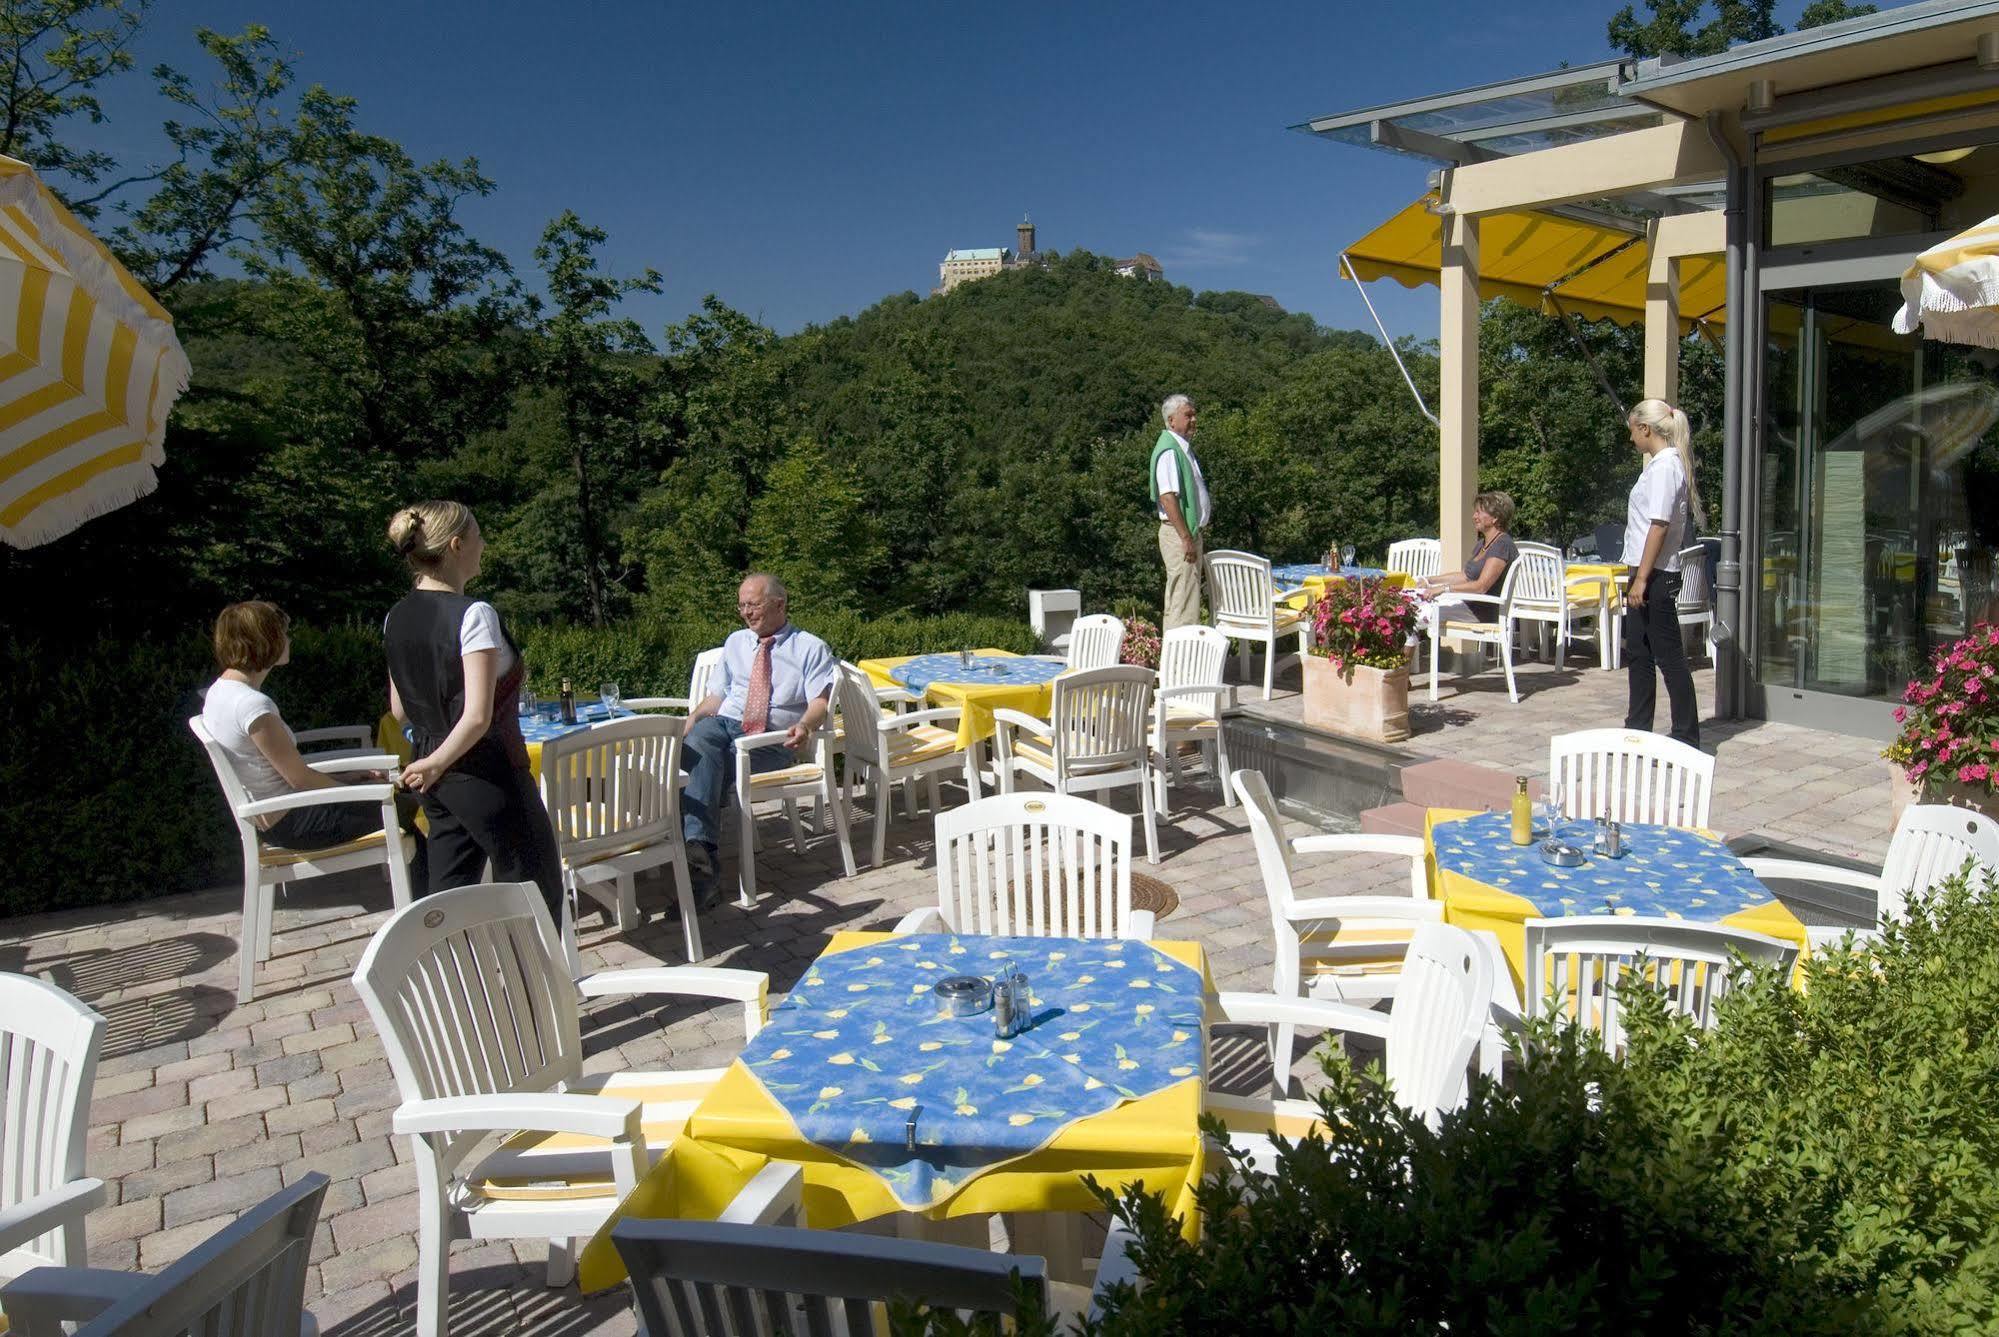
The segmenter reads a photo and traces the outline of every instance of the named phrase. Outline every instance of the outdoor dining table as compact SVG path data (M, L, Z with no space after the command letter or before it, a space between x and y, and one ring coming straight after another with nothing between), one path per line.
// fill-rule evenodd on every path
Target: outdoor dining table
M600 702L578 702L575 708L576 720L574 724L564 723L548 702L533 714L520 717L520 727L532 772L539 782L541 751L544 743L616 718L628 718L637 713L626 709L609 710ZM411 743L403 724L391 714L384 714L378 722L376 740L379 751L395 754L406 766L412 758Z
M1200 1115L1206 1079L1205 998L1211 987L1202 947L1194 942L839 932L694 1111L656 1164L584 1250L578 1279L586 1291L614 1284L625 1276L608 1233L620 1217L714 1219L765 1165L777 1160L801 1167L804 1224L830 1229L899 1212L939 1219L1004 1212L1085 1212L1101 1209L1084 1176L1115 1190L1132 1184L1163 1195L1191 1235L1198 1227L1193 1195L1205 1165ZM1008 1039L997 1039L991 1012L945 1016L931 987L950 975L993 975L1016 965L1030 980L1034 1026Z
M1614 599L1620 596L1629 578L1630 568L1622 562L1572 562L1565 564L1565 585L1570 598L1595 599L1597 606L1598 643L1600 667L1606 670L1611 668L1615 660L1615 651L1610 630L1610 616Z
M1561 868L1543 861L1538 850L1544 820L1537 809L1536 842L1521 848L1510 843L1510 814L1430 809L1425 824L1426 855L1432 897L1443 902L1445 921L1470 930L1491 932L1498 938L1521 998L1526 999L1525 922L1530 919L1605 915L1663 917L1740 928L1806 946L1805 928L1715 835L1702 831L1638 823L1622 824L1626 854L1616 860L1590 852L1581 866ZM1556 823L1560 839L1588 850L1594 823L1566 820Z
M1052 657L1019 655L1003 650L987 648L974 651L969 666L955 653L875 658L860 661L858 666L879 686L900 687L925 698L932 706L959 708L957 746L963 750L991 736L995 729L993 712L1000 708L1018 710L1038 718L1046 718L1051 710L1054 679L1067 670L1066 661Z
M1278 602L1295 609L1302 609L1323 596L1328 585L1337 581L1375 577L1384 578L1395 587L1406 588L1413 586L1413 578L1406 573L1358 565L1333 568L1325 564L1304 563L1273 566L1271 574Z

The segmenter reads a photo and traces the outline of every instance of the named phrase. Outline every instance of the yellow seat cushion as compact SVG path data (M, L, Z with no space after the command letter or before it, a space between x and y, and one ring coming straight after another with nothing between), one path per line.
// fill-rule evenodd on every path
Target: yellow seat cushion
M1233 1133L1270 1137L1276 1135L1295 1141L1314 1133L1325 1136L1327 1131L1321 1120L1267 1107L1246 1108L1232 1102L1210 1104L1205 1111L1216 1116Z
M1500 632L1504 624L1496 622L1450 620L1443 623L1443 629L1446 633L1465 634L1479 634L1494 635Z
M1015 741L1012 747L1013 754L1052 772L1055 764L1050 749L1031 743Z
M385 833L376 831L350 841L314 850L293 850L277 846L261 846L259 854L260 865L267 868L291 866L368 850L382 848L385 844Z
M755 774L751 778L750 783L752 788L782 785L817 780L823 775L820 764L809 762Z
M483 1160L467 1180L476 1191L491 1200L566 1201L615 1196L616 1186L607 1164L608 1140L578 1134L529 1131L514 1134ZM618 1074L587 1077L569 1087L570 1092L641 1100L643 1105L642 1126L648 1157L654 1159L683 1129L686 1121L720 1076L719 1071L691 1073Z
M1308 622L1308 614L1296 610L1284 609L1278 609L1276 616L1276 629L1280 634L1290 631L1295 631L1300 623Z
M1166 725L1169 731L1214 731L1219 729L1219 721L1213 717L1192 709L1180 708L1169 708L1166 717Z
M931 725L924 724L892 731L887 735L890 764L906 766L934 759L958 751L956 732Z

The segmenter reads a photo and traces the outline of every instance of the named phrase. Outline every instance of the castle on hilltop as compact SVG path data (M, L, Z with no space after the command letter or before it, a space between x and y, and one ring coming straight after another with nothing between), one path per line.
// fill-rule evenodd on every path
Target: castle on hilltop
M1035 251L1036 230L1030 219L1025 215L1017 228L1017 248L1011 252L1002 247L955 249L948 251L940 266L938 286L932 290L932 295L941 295L964 283L987 277L1005 270L1045 263L1045 257ZM1133 258L1114 261L1113 269L1122 276L1151 280L1164 278L1163 270L1155 259L1141 252Z

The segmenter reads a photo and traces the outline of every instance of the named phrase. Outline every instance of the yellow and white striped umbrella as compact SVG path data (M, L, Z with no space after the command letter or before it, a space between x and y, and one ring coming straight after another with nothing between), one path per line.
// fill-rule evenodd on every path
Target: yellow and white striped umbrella
M1995 216L1921 253L1900 280L1905 303L1892 322L1896 333L1909 334L1920 326L1925 337L1942 341L1999 348L1999 216Z
M62 536L86 521L154 491L168 412L188 383L190 368L167 313L22 163L0 156L0 539L17 548L31 547Z

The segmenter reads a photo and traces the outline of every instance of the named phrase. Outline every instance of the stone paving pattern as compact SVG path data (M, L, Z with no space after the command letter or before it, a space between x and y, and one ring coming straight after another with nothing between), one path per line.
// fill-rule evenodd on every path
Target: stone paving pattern
M417 1203L407 1144L387 1132L397 1094L381 1049L348 979L389 901L383 880L356 874L287 894L277 908L273 958L260 971L258 1000L237 1007L234 992L238 888L13 920L0 935L0 969L41 974L90 1002L110 1020L91 1112L89 1170L109 1183L109 1200L88 1221L93 1265L158 1271L256 1201L312 1169L332 1177L311 1257L306 1297L324 1333L347 1337L410 1331ZM890 827L888 865L843 880L830 836L794 856L779 821L768 820L756 910L723 906L704 921L711 962L767 971L781 994L839 928L882 928L935 897L927 811L913 823L898 808ZM1888 836L1886 774L1875 744L1785 726L1707 722L1704 737L1719 753L1715 820L1732 832L1756 830L1829 852L1879 860ZM1178 787L1161 822L1162 876L1182 899L1160 934L1204 942L1219 987L1268 988L1271 953L1267 909L1247 828L1200 782ZM1520 670L1526 698L1510 706L1496 670L1415 706L1409 751L1541 773L1552 731L1622 721L1623 674L1529 665ZM454 1333L629 1334L635 1325L622 1290L589 1297L543 1286L541 1242L459 1241L451 1260ZM722 1065L741 1044L735 1017L683 1002L585 1004L589 1071ZM678 925L658 917L622 941L592 912L582 926L587 967L680 962ZM1315 860L1299 879L1306 896L1393 891L1403 875L1385 860ZM1296 668L1271 704L1246 687L1245 705L1296 716ZM641 880L641 906L655 915L668 898L664 880ZM1711 701L1711 674L1699 674L1703 702Z

